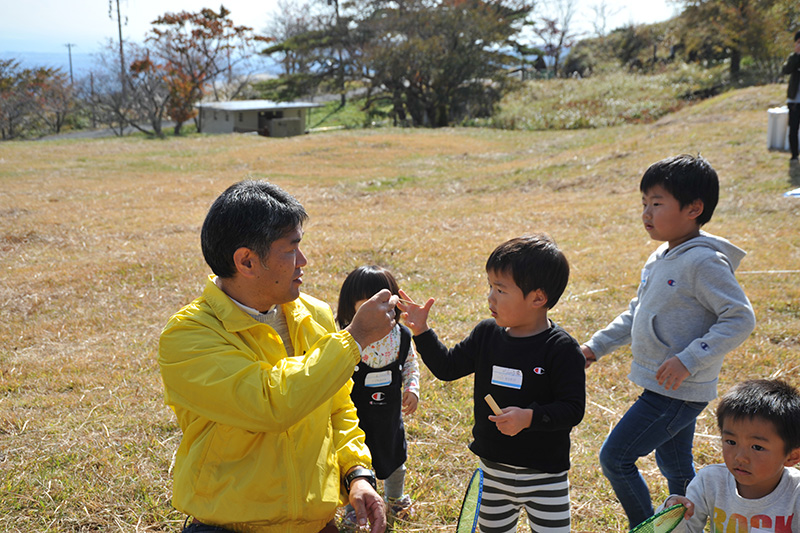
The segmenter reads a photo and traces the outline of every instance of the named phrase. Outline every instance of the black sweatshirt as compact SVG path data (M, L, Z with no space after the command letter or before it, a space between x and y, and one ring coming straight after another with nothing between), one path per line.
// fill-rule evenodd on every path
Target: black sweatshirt
M548 330L530 337L511 337L490 318L478 324L468 337L449 350L441 343L432 329L414 337L416 348L425 364L438 379L451 381L474 373L474 440L470 445L471 451L482 458L501 463L531 468L547 473L558 473L569 469L570 430L582 420L585 408L585 360L576 340L554 323ZM534 409L531 426L512 437L503 435L487 417L493 413L483 397L490 392L501 408L512 406Z

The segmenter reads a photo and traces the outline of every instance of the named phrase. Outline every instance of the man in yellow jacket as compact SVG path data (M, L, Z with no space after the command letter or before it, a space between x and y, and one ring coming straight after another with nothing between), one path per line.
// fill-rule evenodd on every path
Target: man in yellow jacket
M329 305L300 292L306 258L299 247L307 214L301 204L285 191L267 182L245 181L230 186L211 206L201 230L202 252L212 271L202 295L173 316L163 330L159 345L159 361L167 404L174 410L183 433L174 464L173 506L190 516L184 533L227 531L302 533L336 531L333 521L337 507L349 501L356 510L361 524L371 523L373 532L384 532L386 522L383 501L375 490L371 459L350 398L352 372L361 359L360 348L386 336L394 325L394 313L397 297L383 290L363 305L348 328L338 332Z

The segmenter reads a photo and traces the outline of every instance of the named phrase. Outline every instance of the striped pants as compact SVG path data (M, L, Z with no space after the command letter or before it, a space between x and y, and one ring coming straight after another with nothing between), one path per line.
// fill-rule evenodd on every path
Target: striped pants
M514 532L522 509L526 511L530 528L533 533L570 533L570 508L568 471L555 474L541 472L537 470L492 462L481 458L480 465L484 473L483 491L479 516L479 528L481 533L497 533Z

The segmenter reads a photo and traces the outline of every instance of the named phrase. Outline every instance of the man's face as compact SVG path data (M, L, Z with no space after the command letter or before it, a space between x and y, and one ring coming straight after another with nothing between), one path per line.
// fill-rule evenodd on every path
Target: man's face
M268 255L262 259L256 270L257 282L254 287L257 294L258 310L265 311L277 304L282 304L295 300L299 296L303 273L302 268L308 261L299 246L303 236L302 226L298 226L289 232L283 237L273 242Z

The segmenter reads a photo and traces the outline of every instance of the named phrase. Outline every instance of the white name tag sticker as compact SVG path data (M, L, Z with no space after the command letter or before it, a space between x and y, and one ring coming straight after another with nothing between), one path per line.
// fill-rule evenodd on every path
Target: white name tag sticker
M491 383L494 385L516 389L520 389L522 385L523 374L522 370L497 366L493 366Z
M384 387L390 385L392 382L392 374L391 370L387 370L380 372L373 372L366 375L365 382L365 387Z

